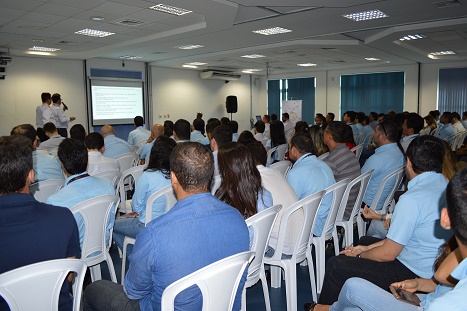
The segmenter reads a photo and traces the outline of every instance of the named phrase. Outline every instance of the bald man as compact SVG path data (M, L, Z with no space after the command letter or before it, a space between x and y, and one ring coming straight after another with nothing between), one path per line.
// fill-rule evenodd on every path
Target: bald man
M140 160L140 164L145 164L146 160L149 156L151 151L151 149L156 139L164 134L164 127L160 124L154 124L151 129L151 134L147 141L147 143L141 147Z
M105 147L104 156L110 158L114 158L120 155L131 152L129 144L126 141L115 136L115 131L112 126L107 124L101 128L101 133L104 138Z

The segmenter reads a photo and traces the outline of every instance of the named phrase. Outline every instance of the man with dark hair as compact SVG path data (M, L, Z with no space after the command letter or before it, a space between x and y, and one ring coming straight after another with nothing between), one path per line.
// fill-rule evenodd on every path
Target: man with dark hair
M50 122L54 123L54 124L57 128L58 132L61 136L67 138L68 134L67 130L69 122L73 121L77 118L73 117L66 117L65 113L64 112L67 108L62 109L60 106L61 102L62 103L61 99L61 95L57 93L54 93L51 98L52 100L52 105L50 106L51 110L51 115Z
M88 151L88 162L87 171L90 176L95 175L99 173L106 172L120 172L119 162L115 159L103 156L103 152L105 151L104 139L101 134L97 132L93 132L86 137L84 142Z
M346 178L350 178L352 180L360 175L360 166L355 154L348 149L346 145L346 130L347 126L345 123L338 121L331 121L327 126L323 133L324 137L323 138L324 142L329 148L329 155L323 160L331 169L334 175L336 182L338 182ZM354 205L359 191L359 186L355 186L351 190L344 215L344 219L348 220L352 211Z
M404 137L401 139L400 143L405 152L406 151L411 141L416 138L420 136L419 134L424 125L424 120L421 116L416 113L409 113L405 119L403 124L402 125L402 129Z
M442 124L439 131L437 135L437 137L442 139L446 139L454 135L455 135L455 131L452 125L452 113L450 112L445 112L441 115L440 119L440 123Z
M134 119L134 124L136 128L132 131L129 133L127 141L129 145L136 145L140 146L144 145L151 134L150 131L144 128L144 120L142 116L136 116Z
M152 221L139 234L131 255L129 269L125 279L125 292L121 285L106 281L97 281L88 286L84 294L83 310L106 310L111 306L121 305L132 310L160 310L162 294L167 286L191 273L224 258L249 249L249 234L242 215L233 208L214 197L209 191L213 174L213 158L211 152L199 143L187 142L175 146L171 158L171 182L178 201L170 211ZM175 309L180 310L201 310L202 296L198 287L194 286L175 298ZM232 310L240 310L241 294L244 282L242 278Z
M56 155L57 151L59 145L65 138L58 134L58 131L56 127L52 122L47 122L49 123L44 124L43 130L49 139L39 145L38 149L47 151L48 153L52 155Z
M21 135L0 137L0 190L0 208L2 215L0 219L0 249L0 274L21 267L43 261L68 258L79 257L80 251L77 226L72 214L69 210L37 202L30 193L30 185L34 180L33 160L32 155L33 150L30 140ZM60 291L59 300L59 311L72 310L73 302L69 292L70 283L65 281ZM4 299L0 297L0 310L9 310Z
M461 118L459 114L460 113L454 112L452 114L452 125L454 129L456 134L461 132L465 131L465 129L461 121Z
M208 144L209 143L209 139L208 138L204 136L204 129L205 125L204 120L197 118L193 120L192 129L190 136L190 141L194 142L198 142L204 145Z
M173 132L175 141L178 143L190 141L190 140L191 127L188 121L183 119L180 119L175 122Z
M378 124L384 121L386 116L384 113L380 113L379 115L378 113L378 119L377 117Z
M438 249L452 233L442 230L439 223L439 210L445 206L445 193L447 182L441 172L444 154L444 147L442 142L438 139L429 135L425 135L413 140L407 151L407 160L406 173L410 179L407 192L400 197L395 209L387 237L383 240L365 237L361 239L360 245L355 247L349 246L338 256L331 258L328 263L320 299L320 304L331 304L337 300L340 289L346 280L351 277L361 277L386 290L390 284L397 281L419 277L430 279L433 275L433 264L438 254Z
M232 141L235 142L238 140L238 125L237 121L233 120L232 120L226 125L231 129L232 133Z
M51 94L49 93L42 93L41 96L42 104L36 108L36 120L37 134L41 142L48 140L48 138L45 133L42 129L45 123L50 122L51 118L51 114L52 112L50 108L51 100Z
M363 127L362 123L365 116L366 115L362 112L358 112L357 114L356 112L356 117L354 122L356 127L358 130L359 134L363 132Z
M225 125L231 120L227 117L222 117L220 120L220 121L222 125Z
M358 129L354 123L356 117L356 113L353 111L346 111L343 116L343 117L342 121L348 125L352 128L353 135L355 136L359 134L359 130Z
M364 145L364 149L368 148L368 146L372 137L372 132L373 134L374 130L371 125L370 117L369 116L365 116L362 121L363 129L363 131L365 134L363 142Z
M321 127L326 121L326 119L323 114L319 113L317 113L314 120L316 125L319 125Z
M371 129L375 130L377 125L378 125L379 121L378 120L378 115L377 113L373 111L374 112L370 112L369 117L370 122L369 125L373 128Z
M86 135L86 131L82 124L74 124L70 129L70 138L79 140L84 142Z
M328 123L334 121L335 115L334 113L330 112L328 114L327 112L326 118L326 122Z
M318 159L313 153L314 147L313 142L310 136L304 133L300 133L294 135L291 139L289 145L289 157L294 164L292 169L288 173L287 179L292 188L295 192L299 200L324 189L334 184L335 180L333 173L329 166L324 162ZM332 196L327 195L322 202L316 218L313 235L321 236L325 221L331 206Z
M50 196L46 202L53 205L65 207L69 209L78 204L86 200L99 196L111 194L115 195L115 190L112 183L108 179L102 178L98 178L91 176L87 173L88 157L88 153L85 144L81 141L70 139L65 139L60 145L58 151L58 157L62 165L63 170L66 176L65 185L56 193ZM84 237L85 226L83 217L79 214L74 216L78 225L80 245L82 245ZM112 216L107 227L106 240L108 241L110 237L110 230L113 226L114 220ZM115 206L110 214L115 214Z
M278 118L277 114L271 114L270 119L271 122L274 121L278 120Z
M212 119L209 119L207 124L206 125L206 135L210 142L212 138L212 134L214 130L216 127L221 125L221 121L215 118L210 118ZM210 143L206 146L210 147Z
M403 154L397 144L399 137L397 125L395 122L388 120L379 124L376 129L374 136L374 143L378 146L374 153L365 163L361 170L362 174L373 169L373 172L362 202L371 207L374 198L383 179L389 174L397 169L402 167L405 163ZM376 206L376 210L378 211L384 208L383 204L393 186L395 181L387 183Z
M265 146L268 139L264 134L265 128L265 123L262 121L257 121L254 126L254 136L257 141L259 141Z
M116 133L112 126L107 124L102 127L101 130L102 135L104 138L105 147L104 156L111 158L115 158L123 154L131 152L129 144L124 140L120 138L116 137Z
M224 125L218 125L214 130L212 134L212 137L210 141L210 146L213 153L214 161L214 175L219 175L219 173L217 157L219 147L220 147L232 141L232 132L228 126Z
M290 120L290 118L289 113L286 112L282 114L282 121L284 124L284 131L287 131L294 128L295 127L295 123Z
M12 135L16 134L26 136L29 140L29 142L33 149L32 154L33 159L34 179L35 182L40 181L51 179L64 179L63 173L59 162L57 158L50 155L43 151L37 151L37 133L33 126L29 124L23 124L17 126L13 128L10 134Z

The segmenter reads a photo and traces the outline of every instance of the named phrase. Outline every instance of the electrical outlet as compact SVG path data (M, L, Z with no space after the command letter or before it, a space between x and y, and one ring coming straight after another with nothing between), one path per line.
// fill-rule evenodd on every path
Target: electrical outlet
M160 113L159 118L162 118L162 115Z
M170 114L167 114L167 118L170 118Z

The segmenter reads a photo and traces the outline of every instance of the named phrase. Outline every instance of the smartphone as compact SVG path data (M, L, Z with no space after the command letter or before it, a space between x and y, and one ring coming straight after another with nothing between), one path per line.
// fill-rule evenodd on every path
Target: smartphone
M418 306L420 305L420 300L416 294L407 291L399 288L395 288L394 286L390 285L390 290L396 299L400 300L413 305Z

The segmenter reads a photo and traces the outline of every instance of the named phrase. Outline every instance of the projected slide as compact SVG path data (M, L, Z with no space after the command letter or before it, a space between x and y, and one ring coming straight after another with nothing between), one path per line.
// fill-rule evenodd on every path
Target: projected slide
M92 103L92 111L93 123L96 125L102 125L107 123L111 124L132 123L135 116L143 116L143 91L141 86L137 87L123 86L113 86L91 85Z

